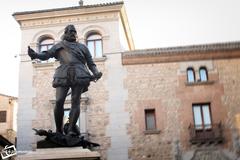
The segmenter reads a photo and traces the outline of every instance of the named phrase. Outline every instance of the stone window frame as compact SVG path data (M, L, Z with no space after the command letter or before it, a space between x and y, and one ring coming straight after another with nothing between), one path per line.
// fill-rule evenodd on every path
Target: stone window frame
M49 49L54 45L56 41L53 36L46 34L39 36L38 40L37 41L37 50L40 54L41 50L42 45L43 46L47 46L48 50ZM37 63L51 63L56 61L56 60L55 58L51 58L45 61L36 60ZM43 45L41 44L44 40L45 41L48 40L52 40L53 42L54 43L44 44Z
M98 58L93 57L94 62L103 62L107 60L107 57L104 52L104 48L107 46L104 46L108 43L106 41L110 39L110 34L109 36L110 31L107 28L100 25L89 25L84 28L80 30L79 29L80 36L79 38L80 42L85 43L87 47L86 40L86 38L92 33L99 33L97 34L101 35L102 39L102 57Z
M195 72L195 71L193 67L191 66L190 68L189 66L186 70L186 78L187 76L185 84L187 86L203 85L211 85L215 83L215 81L211 80L209 80L208 70L206 66L200 66L198 72L199 73L197 78ZM194 77L195 81L191 82L188 81L188 71L189 69L193 69L194 73ZM204 80L201 80L200 70L203 69L206 71L206 80L202 81Z
M150 130L156 130L157 127L156 122L156 112L154 108L150 109L146 109L144 110L145 118L145 130L149 131ZM154 118L153 122L153 127L154 128L150 128L150 124L148 123L152 123L152 122L149 122L148 120L149 116L152 116Z
M93 42L94 46L94 53L91 53L91 54L94 60L95 59L99 59L103 57L104 57L103 44L103 36L97 31L91 31L88 33L87 34L85 38L85 43L88 48L88 43L91 42ZM101 42L101 52L102 50L101 56L97 57L96 54L96 42L99 41ZM92 39L94 40L90 39L89 41L89 37L95 36L95 35L100 37L102 38Z
M0 111L0 123L6 123L7 121L7 111Z
M60 39L62 35L61 36L54 30L48 29L44 29L40 31L35 33L32 38L30 45L30 47L34 49L35 51L39 52L39 42L45 38L50 38L54 40L54 44L55 44L59 41L57 40ZM52 61L41 61L36 59L32 61L32 65L33 64L39 67L43 67L51 65L56 62L56 60Z
M144 134L159 134L160 132L157 128L157 124L156 109L154 108L145 108L144 111L145 125L145 129ZM146 112L154 112L150 114L153 114L154 118L154 128L152 129L148 129L147 125L148 127L147 120L147 115L148 113Z

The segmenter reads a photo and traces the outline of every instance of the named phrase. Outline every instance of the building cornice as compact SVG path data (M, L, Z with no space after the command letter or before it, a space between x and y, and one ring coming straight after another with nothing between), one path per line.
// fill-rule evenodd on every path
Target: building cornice
M125 3L122 1L120 1L118 2L105 3L90 5L79 6L67 7L61 8L47 9L39 10L29 11L17 12L13 13L13 16L22 15L32 14L39 13L51 12L58 11L70 10L71 12L71 10L80 9L94 8L103 7L110 6L121 5Z
M130 50L134 50L135 48L128 20L123 1L118 2L107 3L91 5L78 6L62 8L49 9L32 11L17 12L13 13L13 16L20 25L22 30L27 29L36 28L44 26L44 27L53 26L57 24L60 25L65 25L70 23L73 24L78 23L97 22L119 20L120 17L122 23L128 44Z
M133 64L138 64L159 63L174 62L185 61L202 60L215 59L240 58L240 42L228 42L224 43L216 43L208 44L196 45L182 46L174 47L160 48L146 49L138 50L123 52L122 55L122 62L124 65Z
M64 17L78 15L83 15L97 13L111 12L116 11L120 12L121 9L123 5L123 2L116 2L112 3L108 3L92 5L77 6L64 8L47 9L43 10L31 11L17 12L13 13L13 16L21 26L21 21L33 20L40 19L55 18L60 17Z

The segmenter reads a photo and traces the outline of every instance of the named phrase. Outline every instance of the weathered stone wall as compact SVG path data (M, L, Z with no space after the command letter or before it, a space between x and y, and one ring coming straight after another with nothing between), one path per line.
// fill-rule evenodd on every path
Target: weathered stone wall
M233 151L239 153L239 127L237 118L240 112L238 107L240 103L239 90L240 68L240 59L213 60L193 61L173 63L146 64L132 65L126 65L127 71L127 76L124 82L125 87L128 91L128 98L126 102L126 109L130 115L129 134L131 138L132 146L129 150L129 157L134 160L149 159L175 159L181 154L198 149L198 147L191 145L189 141L190 137L188 128L190 124L194 124L192 104L199 103L210 103L212 120L213 125L221 122L223 126L224 144L216 145L222 149L227 149L229 153ZM204 83L198 82L194 84L188 84L186 72L188 66L195 68L196 79L199 79L199 67L206 66L208 70L208 82ZM155 109L157 120L156 119L157 129L161 132L155 132L149 135L145 130L145 123L144 110L150 108Z
M52 63L47 64L33 64L33 70L34 68L33 77L33 86L36 90L36 95L33 99L33 103L32 107L36 112L36 116L33 118L32 123L32 128L41 129L46 129L46 130L50 129L54 130L55 126L54 127L53 114L53 106L51 102L51 100L55 100L55 90L52 86L52 82L53 78L54 70L56 68L55 64L57 65L57 63ZM33 147L36 147L36 142L41 139L43 138L39 136L35 136L35 141ZM33 130L31 134L34 134Z
M16 103L16 98L10 96L2 95L0 93L0 111L6 111L6 122L1 122L0 125L0 135L4 136L7 139L14 144L15 142L16 132L16 128L14 127L16 122L14 119L15 117L16 119L14 109L16 106L17 108Z
M214 65L217 67L219 76L219 82L223 85L224 89L224 94L222 98L221 99L226 109L226 115L227 115L225 123L225 128L228 132L226 134L232 137L228 137L229 141L227 141L229 148L236 152L240 153L240 143L239 139L240 135L240 127L238 123L237 122L237 117L239 116L240 112L240 106L239 108L240 102L240 59L231 59L227 60L219 60L214 62Z
M106 88L105 82L108 76L108 70L106 67L105 62L97 62L96 64L98 68L103 74L102 78L95 83L93 81L90 85L89 90L86 94L86 95L89 99L89 104L87 110L87 129L90 134L90 140L94 142L98 143L101 145L99 150L101 154L103 160L106 160L107 156L107 150L110 146L110 138L106 133L106 127L109 123L109 115L106 111L106 103L108 99L109 95L108 96L108 91Z
M104 160L109 160L114 159L118 152L122 154L120 158L124 159L141 160L149 159L173 160L180 156L180 153L184 154L190 151L194 151L197 147L194 148L189 142L189 135L188 126L193 123L192 103L211 103L212 123L217 123L221 121L224 127L224 132L225 144L219 146L230 151L238 151L236 140L239 140L239 129L235 122L239 111L240 98L238 94L239 90L239 82L240 59L224 60L217 60L193 61L173 63L164 63L129 65L121 65L121 58L120 54L109 54L105 61L96 62L99 69L103 73L103 77L96 83L91 83L89 90L83 96L89 98L86 111L87 130L90 134L89 139L101 145L99 150ZM36 95L33 101L33 106L37 113L36 117L32 122L32 127L41 128L54 128L53 113L53 105L51 101L55 96L55 90L51 87L52 77L54 70L58 64L34 64L33 76L33 87L36 88ZM186 70L188 66L194 67L198 79L198 70L200 66L206 66L208 70L208 75L209 79L207 83L198 83L190 85L187 82ZM145 131L145 124L144 109L155 109L157 118L156 123L158 131L150 133Z
M125 80L125 87L128 91L128 98L126 102L126 109L130 115L130 123L128 127L128 132L130 136L132 142L132 146L129 150L129 157L133 160L142 160L149 159L154 160L158 159L165 160L171 160L174 158L175 148L175 143L179 138L180 133L179 122L179 118L178 114L180 105L179 99L176 94L176 89L178 85L178 78L177 74L178 64L176 63L164 63L160 64L132 65L126 66L127 70L127 76ZM157 118L156 121L157 128L160 132L149 134L145 133L145 125L144 110L149 108L155 109Z
M0 123L0 134L5 134L6 131L12 127L12 124L9 122L11 121L10 117L11 113L10 114L11 109L10 111L11 107L10 109L11 105L9 103L9 97L1 96L0 94L0 111L6 111L7 113L6 118L7 116L6 122L4 123Z

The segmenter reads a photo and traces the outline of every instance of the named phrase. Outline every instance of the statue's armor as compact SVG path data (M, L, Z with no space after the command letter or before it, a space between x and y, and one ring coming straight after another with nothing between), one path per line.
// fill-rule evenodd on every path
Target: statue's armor
M63 87L65 86L69 86L80 85L84 87L84 91L83 92L87 91L87 89L92 78L92 76L86 66L87 65L90 70L94 73L96 72L96 66L92 59L91 55L87 47L80 43L76 42L74 42L62 41L53 46L50 50L42 52L41 56L38 58L42 59L46 58L53 57L60 61L60 66L57 68L53 78L53 82L52 84L54 88L61 86Z

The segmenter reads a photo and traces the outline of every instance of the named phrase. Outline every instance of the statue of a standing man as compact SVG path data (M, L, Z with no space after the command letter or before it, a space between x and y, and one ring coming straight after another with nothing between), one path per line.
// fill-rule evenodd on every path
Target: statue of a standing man
M55 89L56 87L56 105L54 110L54 114L56 127L56 132L63 134L63 125L64 107L64 103L69 89L71 88L71 108L69 116L69 125L67 131L67 135L74 135L78 134L75 127L80 114L80 100L81 94L87 91L91 80L97 80L102 77L102 73L98 71L90 53L87 47L83 44L77 42L77 32L74 25L69 25L65 27L64 34L62 38L62 41L56 44L49 50L41 53L37 53L32 49L28 46L28 55L33 59L37 58L41 60L46 60L53 57L60 61L60 66L56 70L52 84ZM90 74L88 68L94 74L92 75Z

